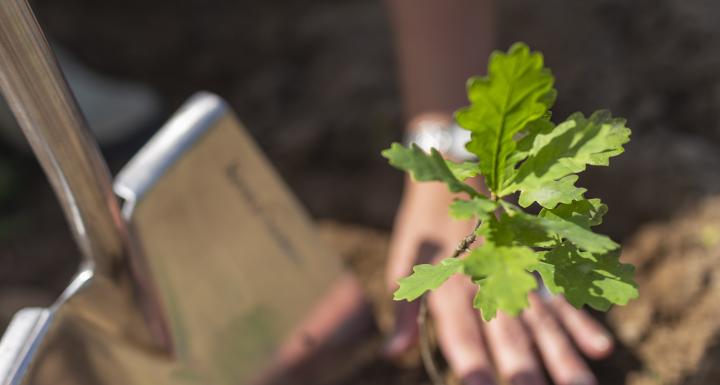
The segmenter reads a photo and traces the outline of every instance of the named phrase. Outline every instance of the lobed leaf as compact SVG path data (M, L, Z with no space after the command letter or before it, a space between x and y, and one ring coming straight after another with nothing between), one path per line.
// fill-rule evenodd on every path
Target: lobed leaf
M410 276L403 278L398 281L399 287L394 294L394 300L403 300L412 301L420 297L427 291L436 289L451 276L456 273L462 271L463 267L462 260L455 258L448 258L435 265L427 264L417 265L413 267L413 272Z
M413 143L412 148L405 147L398 143L393 143L389 149L382 151L382 156L388 159L390 164L395 167L410 173L415 181L437 181L446 183L451 192L464 192L472 197L480 195L472 187L462 182L448 167L448 163L436 149L432 149L430 155Z
M489 232L488 239L493 242L501 244L512 242L523 244L530 247L545 247L549 244L546 240L555 238L561 240L568 240L579 248L595 253L602 253L619 248L619 245L606 236L593 232L576 218L572 221L546 210L543 216L535 216L524 212L516 208L510 208L507 212L507 218L501 217L501 232ZM504 208L512 207L512 205L504 203ZM556 212L565 215L561 209Z
M468 161L460 163L456 163L450 160L445 160L447 167L456 178L461 181L477 176L480 172L479 166L477 162L472 162Z
M597 234L575 223L559 218L536 217L525 214L536 223L550 232L556 234L562 238L567 240L574 244L580 249L595 253L602 253L619 248L619 245L605 235Z
M494 212L497 207L497 203L483 196L476 196L469 200L463 200L457 199L452 202L450 206L450 215L456 219L465 220L475 218L485 220Z
M526 132L519 136L515 150L508 159L508 164L516 165L519 162L523 161L529 156L533 146L535 138L540 134L545 134L551 131L555 126L550 120L550 111L546 115L539 119L533 120L526 125ZM513 169L511 173L507 176L505 185L512 180L517 170Z
M467 149L478 156L480 169L488 187L493 192L498 193L507 178L512 174L515 167L513 155L516 149L515 136L525 131L528 124L547 115L548 109L554 102L556 92L553 88L554 79L550 71L543 64L543 56L539 53L530 51L527 45L520 43L513 45L507 53L495 52L491 56L486 77L474 77L469 79L467 87L470 106L457 111L456 118L459 125L471 132L471 140L467 145Z
M585 199L573 201L569 204L560 204L553 209L542 209L539 216L552 219L562 219L571 222L588 230L593 226L601 224L603 216L607 213L608 209L606 205L602 203L599 199Z
M536 280L527 270L538 264L538 256L532 249L525 247L496 247L488 242L480 247L473 250L464 261L464 270L480 288L473 301L475 307L479 309L484 320L488 321L495 317L497 311L501 310L511 315L517 315L523 309L528 306L527 294L538 286Z
M585 190L574 186L577 177L569 177L584 170L588 165L607 166L610 158L624 152L623 145L629 141L630 133L623 119L613 118L608 111L599 111L586 118L580 113L576 113L550 131L539 133L534 137L533 145L526 160L521 164L513 178L499 195L503 196L520 190L519 204L525 208L535 202L546 208L552 209L559 203L568 203L581 198Z
M557 236L535 222L532 217L527 217L523 215L510 215L506 212L502 212L498 218L491 217L483 223L478 232L485 237L486 242L500 246L523 246L535 248L551 247L560 241Z
M633 281L634 266L620 263L618 251L601 254L596 254L579 250L572 244L566 242L558 247L542 254L541 261L532 270L540 274L547 288L554 294L563 294L570 304L578 308L586 304L598 310L607 311L612 304L625 305L630 300L638 297L637 284Z
M527 207L537 201L541 206L551 208L560 203L568 203L577 200L583 199L583 195L587 189L575 187L575 184L579 178L578 176L573 174L561 178L556 180L551 180L543 184L538 185L531 189L523 190L517 202L523 207Z

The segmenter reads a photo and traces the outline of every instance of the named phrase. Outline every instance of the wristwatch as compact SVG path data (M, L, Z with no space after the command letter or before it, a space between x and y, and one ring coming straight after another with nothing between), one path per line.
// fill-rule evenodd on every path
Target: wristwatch
M415 124L416 129L405 136L404 144L407 146L414 144L429 153L432 147L449 158L462 161L475 159L476 157L464 147L470 140L470 132L461 128L457 123L453 122L449 124L437 121L425 120Z

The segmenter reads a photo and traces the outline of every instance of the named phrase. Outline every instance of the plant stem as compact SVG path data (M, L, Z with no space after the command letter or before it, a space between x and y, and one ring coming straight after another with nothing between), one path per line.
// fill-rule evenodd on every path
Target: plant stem
M421 357L425 370L433 385L445 385L444 379L437 367L433 354L433 350L430 343L430 329L428 325L427 304L427 298L424 294L421 298L420 307L417 320L420 334L420 349Z
M428 325L427 296L423 295L420 300L420 307L417 320L420 336L420 352L424 367L433 385L445 385L445 381L439 371L433 356L433 351L430 340L430 329ZM456 258L468 251L470 246L475 242L477 238L476 232L483 222L479 219L471 233L462 239L456 248L451 258Z
M450 258L456 258L460 256L464 253L468 251L469 247L474 243L477 238L476 231L481 225L483 221L478 221L474 227L471 233L462 239L456 248L456 249Z

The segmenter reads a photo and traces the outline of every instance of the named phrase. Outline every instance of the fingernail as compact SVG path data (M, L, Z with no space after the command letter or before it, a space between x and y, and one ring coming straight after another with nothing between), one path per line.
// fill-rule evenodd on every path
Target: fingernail
M408 337L400 333L401 334L394 334L387 339L382 349L382 355L386 358L390 359L395 358L402 354L407 349L408 341Z
M485 370L478 370L472 372L461 379L461 383L464 385L496 385L493 376L489 371Z
M547 383L543 379L539 373L532 373L524 372L514 376L510 380L510 385L543 385Z
M596 385L597 383L594 376L590 374L584 374L575 378L570 384L573 385Z
M381 352L383 357L388 358L392 358L396 356L397 354L397 350L396 346L397 344L396 339L394 336L390 336L392 337L387 338L383 345Z
M608 336L604 335L599 335L594 338L593 338L592 342L593 346L596 350L604 352L610 349L612 344L612 341Z

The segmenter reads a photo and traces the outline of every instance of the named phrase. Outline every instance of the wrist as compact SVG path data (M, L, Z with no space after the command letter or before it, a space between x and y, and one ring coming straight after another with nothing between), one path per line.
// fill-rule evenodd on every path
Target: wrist
M407 134L419 132L425 125L434 124L449 125L453 123L453 119L452 114L441 112L425 112L412 116L408 121L406 126L406 130Z
M465 149L465 145L470 139L470 132L462 129L457 125L449 114L435 113L427 113L416 116L408 122L407 132L404 139L405 146L416 145L426 152L430 152L431 149L435 149L445 157L452 160L461 161L470 160L476 157Z

